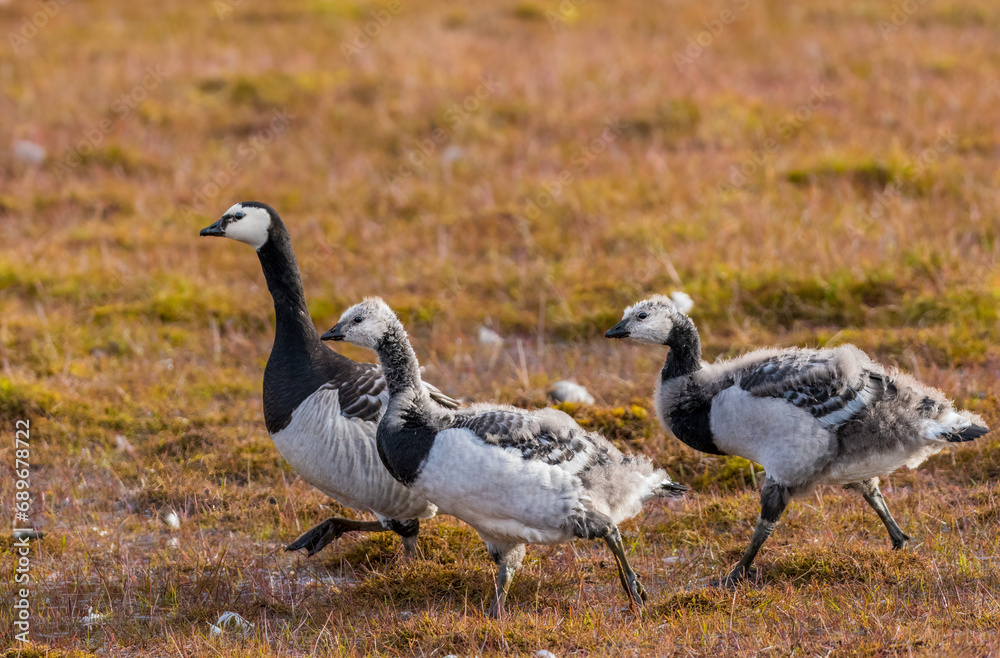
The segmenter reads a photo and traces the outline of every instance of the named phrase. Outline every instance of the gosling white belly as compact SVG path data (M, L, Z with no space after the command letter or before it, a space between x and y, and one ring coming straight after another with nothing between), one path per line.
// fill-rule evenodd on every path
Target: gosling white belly
M485 536L517 543L556 544L572 539L573 533L567 521L573 513L583 511L574 483L576 477L560 468L534 460L525 460L518 449L506 449L484 444L471 430L455 428L439 432L412 488L439 506L441 512L461 519Z
M768 475L780 483L792 486L801 485L814 480L835 454L836 440L812 415L779 398L757 398L736 385L721 392L713 399L710 422L715 444L726 453L740 456L762 465Z

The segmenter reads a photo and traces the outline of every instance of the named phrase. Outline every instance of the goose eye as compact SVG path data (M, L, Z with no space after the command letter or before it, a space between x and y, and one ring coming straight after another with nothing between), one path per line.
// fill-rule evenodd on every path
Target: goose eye
M637 315L637 317L639 320L643 320L647 318L648 316L648 314L646 312L642 312Z
M353 320L354 323L361 323L363 320L362 316L356 316Z
M243 218L245 215L242 211L234 214L233 217L238 220Z

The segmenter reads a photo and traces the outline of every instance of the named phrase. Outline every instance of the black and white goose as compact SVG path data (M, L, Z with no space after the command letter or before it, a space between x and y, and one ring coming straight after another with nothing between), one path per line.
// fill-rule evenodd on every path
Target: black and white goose
M332 516L307 532L285 550L307 549L310 556L347 531L393 531L401 536L407 555L414 552L420 519L435 515L436 507L421 496L397 483L385 469L378 457L374 433L389 397L380 367L374 364L356 362L332 351L321 342L308 313L301 278L288 232L277 213L268 205L254 201L233 204L220 219L199 233L203 236L224 236L250 245L256 250L274 305L276 320L275 340L263 376L263 409L266 427L280 453L304 479L342 505L376 514L378 521L360 521ZM456 402L428 384L427 394L444 406L457 406Z
M521 564L528 543L557 544L577 538L604 539L616 559L621 583L635 604L641 606L647 594L628 563L617 525L638 513L644 502L654 497L677 495L686 488L674 483L643 456L623 454L602 436L584 431L567 415L552 408L530 411L503 405L481 404L455 410L444 408L429 396L421 381L418 361L401 322L383 300L374 297L350 308L323 338L346 341L376 350L385 373L390 399L377 433L379 454L391 474L418 495L434 502L442 511L468 523L478 531L498 567L496 597L489 614L500 616L512 577Z
M738 455L762 465L767 473L761 494L761 513L752 539L740 562L721 584L731 586L746 576L754 557L772 531L791 498L805 494L818 484L841 485L858 491L884 522L895 550L903 547L909 538L896 524L879 490L879 478L905 466L913 468L951 443L973 440L989 431L980 417L968 411L957 411L942 393L902 373L887 370L851 344L827 349L762 349L734 359L703 364L699 334L690 318L665 296L656 296L627 308L622 319L606 336L668 346L670 350L657 383L654 402L660 422L685 444L705 453Z

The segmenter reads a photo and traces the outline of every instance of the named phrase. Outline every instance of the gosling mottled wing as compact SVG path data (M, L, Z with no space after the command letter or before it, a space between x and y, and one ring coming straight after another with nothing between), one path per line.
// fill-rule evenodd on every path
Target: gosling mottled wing
M845 347L831 350L798 350L778 354L754 364L738 376L738 385L756 397L773 397L782 398L815 417L824 428L833 430L856 417L878 401L895 398L898 392L893 379L872 363L860 350Z
M557 465L571 472L579 472L608 461L608 445L598 442L581 428L568 416L554 409L540 409L532 412L504 409L492 409L476 413L457 416L453 427L471 430L486 444L519 451L524 460L538 460L551 465Z

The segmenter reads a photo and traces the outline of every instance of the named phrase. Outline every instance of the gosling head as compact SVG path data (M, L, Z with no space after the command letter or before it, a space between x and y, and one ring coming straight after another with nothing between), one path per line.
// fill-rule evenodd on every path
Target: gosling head
M248 244L258 251L268 241L272 227L280 226L280 220L273 208L263 203L257 202L240 202L231 207L213 224L201 230L200 236L217 236L230 238Z
M321 336L322 340L344 341L360 346L375 350L395 328L399 326L399 320L393 311L381 298L371 297L353 306L343 313L339 321L328 331Z
M625 311L621 321L605 333L605 337L622 339L629 338L638 342L662 345L669 344L675 327L683 320L688 322L687 317L677 306L671 298L661 295L657 295L628 307Z

